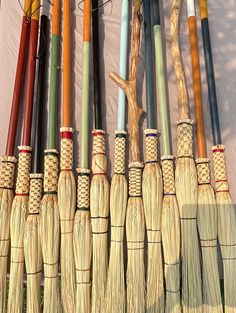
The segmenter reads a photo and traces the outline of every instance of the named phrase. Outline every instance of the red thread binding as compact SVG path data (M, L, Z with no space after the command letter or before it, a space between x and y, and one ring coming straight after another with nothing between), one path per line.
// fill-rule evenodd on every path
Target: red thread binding
M61 138L64 139L72 139L72 132L70 131L62 131L61 134Z

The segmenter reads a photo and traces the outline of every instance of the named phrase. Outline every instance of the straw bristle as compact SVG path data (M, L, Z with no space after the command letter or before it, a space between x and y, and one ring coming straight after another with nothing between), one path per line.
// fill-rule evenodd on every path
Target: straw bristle
M179 210L175 192L174 167L173 160L173 156L162 156L162 163L163 176L164 188L163 207L162 216L162 239L164 256L165 268L166 297L165 313L181 313L180 292L180 223Z
M13 157L3 157L2 160L0 176L0 237L0 312L3 313L6 311L6 279L7 271L8 255L10 243L10 223L11 209L14 196L13 188L14 182L15 167L16 159Z
M45 161L44 184L44 196L41 203L40 222L40 235L41 239L44 268L44 313L59 313L62 311L59 291L58 268L59 254L59 240L60 234L59 213L57 195L58 162L56 150L45 150Z
M197 173L195 164L192 153L192 120L181 120L178 125L178 157L176 165L176 193L179 206L181 225L181 233L182 277L182 303L184 312L200 312L202 309L202 290L201 281L200 258L200 252L198 238L196 218L197 216L198 186L197 181Z
M234 208L233 201L229 192L229 186L227 178L226 163L225 155L224 150L225 150L223 145L213 146L213 154L214 168L215 180L216 184L215 186L217 209L218 207L218 234L222 257L223 261L224 279L224 294L225 312L228 313L235 312L236 304L236 296L235 298L236 290L236 223L235 212Z
M198 208L197 219L201 245L202 255L203 299L205 313L222 313L223 309L221 299L220 282L218 266L217 245L217 209L214 192L212 187L210 184L210 174L209 159L197 159L198 179Z
M78 168L78 186L77 193L78 197L77 204L77 210L75 215L73 233L73 243L75 260L76 274L76 303L75 312L78 313L84 312L85 313L91 313L91 303L90 299L91 293L91 268L92 246L92 236L91 221L89 207L89 176L90 170L86 169Z
M163 194L162 179L162 175L160 167L157 161L157 130L145 130L146 138L146 162L143 174L142 188L144 209L147 232L148 248L147 281L147 290L146 311L151 313L160 312L160 313L164 311L164 296L162 256L161 237L161 225L162 203Z
M60 217L61 239L61 253L60 257L61 271L61 292L63 311L73 313L75 310L75 266L74 262L73 239L73 224L76 202L76 187L74 175L72 171L73 155L73 144L72 139L61 139L61 153L60 166L61 170L58 182L58 202ZM72 128L61 128L61 132L66 131L72 132Z
M110 201L111 234L110 256L106 292L106 313L112 312L115 313L125 313L126 311L125 275L124 270L124 248L123 244L124 240L124 231L126 211L127 207L128 191L127 181L125 175L125 139L126 133L123 131L116 131L115 149L114 175L111 182Z

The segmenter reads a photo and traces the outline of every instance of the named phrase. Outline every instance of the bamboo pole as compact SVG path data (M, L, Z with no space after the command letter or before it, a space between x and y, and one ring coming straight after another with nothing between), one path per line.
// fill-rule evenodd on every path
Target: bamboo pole
M218 236L223 262L224 284L224 311L227 313L232 312L236 312L236 300L235 296L236 288L236 223L235 212L232 198L230 194L228 181L225 151L225 146L222 144L218 109L216 87L214 75L214 69L210 37L207 2L203 0L200 0L200 10L202 34L205 57L205 62L207 77L209 101L210 105L211 119L214 146L212 147L213 155L214 172L215 180L215 193L218 212Z
M24 71L26 63L26 57L28 45L30 24L31 8L31 0L25 0L24 7L24 13L22 22L21 33L17 64L11 109L11 113L9 122L8 133L5 156L1 157L0 180L0 313L6 313L6 282L8 258L10 243L10 223L11 209L14 196L13 188L14 188L15 169L17 160L14 156L15 143L19 109L20 105L20 97L22 89L22 85L24 78Z
M78 173L78 185L77 192L78 198L77 203L77 207L74 220L73 235L73 241L76 272L76 301L75 313L91 313L91 269L92 247L92 235L89 200L89 192L90 182L89 175L90 173L88 161L89 157L89 87L90 55L91 29L91 0L84 0L83 33L83 67L82 90L82 104L81 121L80 144L81 144L80 151L80 167L77 169Z
M76 185L73 170L73 137L72 139L73 130L71 127L71 6L70 1L65 0L63 3L64 7L63 20L63 93L62 116L61 141L60 173L58 183L58 203L60 216L61 238L60 254L61 274L61 292L63 311L73 313L75 310L75 270L73 246L73 225L76 202Z
M31 162L31 151L30 142L32 118L33 102L34 89L35 73L37 49L39 18L40 0L36 0L32 2L32 10L30 30L29 51L28 55L27 78L24 117L24 122L22 138L22 146L19 147L19 161L16 185L16 193L12 204L12 208L10 224L11 248L10 280L9 284L8 305L7 309L9 313L15 313L23 311L23 283L24 261L23 239L25 224L28 213L29 187Z
M58 154L55 143L56 141L56 127L58 100L58 89L59 67L60 17L61 4L59 0L54 0L52 10L52 35L51 54L50 77L49 115L48 134L48 139L47 148L44 153L44 184L43 182L44 194L41 204L40 221L40 234L42 249L44 272L44 286L43 313L60 313L62 310L60 298L58 272L59 250L59 234L60 230L58 202L57 195L58 171Z
M200 262L200 253L198 239L196 217L197 219L197 206L198 198L197 173L193 157L193 150L192 127L193 122L190 118L187 88L186 80L182 60L179 42L179 20L182 0L173 0L172 5L172 11L170 21L171 49L174 65L174 69L176 77L176 81L179 94L179 113L180 119L178 123L178 141L177 146L178 158L176 164L176 173L175 177L176 183L176 193L180 211L181 229L181 244L182 266L182 303L184 312L201 312L202 308L202 292Z
M188 18L192 64L192 71L196 122L196 131L198 158L196 161L197 165L198 179L198 210L197 219L202 253L203 289L203 306L204 312L223 312L221 297L219 272L218 267L217 242L217 210L214 191L210 183L211 180L210 173L209 159L207 158L205 134L204 126L203 113L200 67L198 45L197 30L194 1L192 0L187 0Z
M125 271L124 266L124 232L126 212L128 196L128 190L127 181L125 175L125 152L126 140L125 123L126 101L126 96L122 89L119 88L118 101L117 131L115 133L115 149L114 172L111 183L110 200L111 235L110 255L108 272L106 294L106 312L122 313L126 313ZM121 18L120 41L120 58L119 73L122 79L126 79L127 75L128 47L129 17L129 0L123 0L121 4Z
M131 59L129 79L125 81L117 73L111 73L110 76L124 91L128 99L128 119L130 138L130 157L131 161L129 164L129 196L127 208L126 223L126 231L128 255L127 274L127 313L135 312L140 313L145 311L145 280L144 257L144 237L145 233L144 216L144 211L142 197L142 174L143 164L140 160L139 139L139 120L143 111L138 105L136 95L136 86L138 63L140 40L141 18L140 10L141 2L138 0L134 0L133 5L132 36L131 37Z

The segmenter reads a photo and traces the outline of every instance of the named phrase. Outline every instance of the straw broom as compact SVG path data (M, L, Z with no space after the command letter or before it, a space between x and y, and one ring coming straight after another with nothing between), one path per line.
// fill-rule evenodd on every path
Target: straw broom
M181 223L181 244L182 266L182 303L184 312L201 312L202 308L202 294L200 262L200 255L196 222L198 193L197 186L197 174L195 164L193 158L192 121L189 114L188 96L185 75L183 67L179 43L178 32L180 9L182 0L173 0L171 18L170 34L171 36L171 50L173 58L174 66L179 97L179 107L180 119L178 123L178 141L177 146L178 158L176 164L176 193L179 206Z
M200 6L201 22L203 42L205 57L205 61L207 76L209 100L211 112L211 120L214 146L212 147L213 153L214 172L215 180L215 187L216 201L218 212L218 235L223 261L224 283L224 311L227 313L236 311L236 299L235 295L236 291L236 221L233 201L229 191L229 186L227 178L226 159L224 152L225 148L222 144L218 110L216 90L214 75L214 71L212 54L209 27L207 5L206 1L200 0Z
M81 144L80 151L80 167L78 170L78 192L77 209L75 214L73 232L73 241L76 272L76 300L75 313L91 313L91 276L92 240L92 234L89 201L89 193L90 181L89 176L90 170L88 169L89 147L89 76L90 64L91 20L91 0L85 0L84 5L83 30L83 67L82 90L82 104L81 121L80 144Z
M150 0L143 1L144 16L145 50L146 84L147 106L147 125L148 129L145 130L146 162L144 169L142 187L145 218L147 231L148 249L147 280L147 291L146 312L164 312L164 296L163 275L161 237L161 218L163 193L162 178L162 173L158 163L157 146L157 134L155 116L153 74L153 63L151 21L151 13Z
M144 217L144 211L142 197L142 174L143 164L140 160L139 139L139 120L143 110L137 105L136 90L136 86L140 38L141 20L140 7L142 3L138 0L133 1L133 18L132 25L131 48L131 59L129 80L125 81L118 75L115 73L110 74L110 76L124 91L128 99L128 118L130 137L130 155L131 161L129 165L129 196L127 208L126 223L126 231L128 255L127 274L127 312L129 313L133 312L140 313L145 311L145 280L144 257L144 238L145 234Z
M10 224L11 246L11 253L10 276L8 301L8 305L7 309L9 313L14 313L21 312L23 308L23 282L24 262L23 239L25 223L28 212L29 187L31 160L31 147L29 146L30 142L32 117L33 102L35 71L37 50L39 15L40 1L35 0L32 4L32 13L30 29L30 36L28 57L30 61L27 68L27 81L25 103L24 124L22 138L22 146L19 147L19 161L16 185L16 194L13 201Z
M174 158L172 154L171 139L171 133L169 119L169 112L167 96L167 90L165 81L164 54L162 43L162 30L160 18L159 0L153 0L151 3L151 9L153 21L153 26L155 49L156 72L157 90L159 103L160 121L161 127L162 159L163 187L164 191L162 207L161 232L164 258L166 292L165 307L165 312L168 313L172 312L177 313L181 313L180 294L180 224L179 209L176 197L174 169Z
M40 220L40 234L42 249L44 269L44 304L43 313L57 313L62 311L59 290L58 270L59 252L59 235L60 231L59 216L57 193L58 171L58 154L56 148L56 122L58 97L59 59L60 7L60 1L54 0L53 4L52 19L52 36L51 57L50 88L49 111L48 140L48 148L45 152L44 163L44 194L41 205Z
M20 104L20 97L22 89L22 83L23 83L25 63L27 51L29 35L31 6L31 0L25 0L24 7L24 12L21 31L21 35L18 56L17 65L11 110L5 156L1 157L0 180L0 313L5 313L6 309L6 280L9 248L10 244L10 222L11 208L14 196L13 190L14 186L16 159L14 156L15 143L18 120L18 115Z
M125 123L126 100L125 93L119 88L118 102L118 106L117 129L115 133L115 147L114 174L111 181L110 202L111 232L111 238L110 255L108 272L106 294L106 312L122 313L126 313L125 271L124 270L124 248L123 244L124 240L124 231L128 194L127 181L125 175L125 144L126 140ZM125 80L127 75L128 43L129 17L129 0L123 0L121 7L121 20L120 43L120 61L119 72L121 77Z
M204 126L202 102L200 65L199 60L198 43L196 22L194 0L187 0L188 14L188 18L190 41L192 64L192 70L194 94L196 125L197 148L198 154L198 159L196 159L198 176L198 210L197 219L201 245L202 254L203 284L203 294L204 312L222 312L222 306L218 265L217 248L217 210L214 191L210 183L211 178L210 173L209 159L207 159L206 144Z
M75 310L75 269L73 247L73 224L76 202L76 186L73 171L73 145L72 136L73 130L71 127L71 11L70 1L65 0L63 3L64 4L63 33L63 101L62 112L63 118L61 132L61 148L60 173L58 183L58 203L60 216L61 236L60 258L61 270L61 292L63 312L68 312L73 313Z
M102 128L102 114L101 97L100 74L99 34L98 7L98 0L92 0L92 26L93 48L94 101L95 119L95 128L92 132L93 138L92 175L90 193L90 204L92 228L93 248L92 253L93 257L92 261L93 265L92 276L92 313L100 313L104 311L105 291L107 278L108 260L108 227L109 205L109 183L106 176L107 164L105 138L105 132Z

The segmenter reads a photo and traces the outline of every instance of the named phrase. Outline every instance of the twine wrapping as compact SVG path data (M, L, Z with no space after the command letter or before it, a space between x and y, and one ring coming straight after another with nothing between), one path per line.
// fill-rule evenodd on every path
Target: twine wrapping
M142 174L143 168L144 166L142 162L133 162L129 164L129 196L132 197L142 197Z
M157 162L158 153L157 148L157 137L158 131L154 129L148 129L144 130L145 137L146 149L146 163L152 163Z
M27 195L29 194L29 190L30 176L29 176L31 164L31 154L32 148L28 146L19 146L18 148L20 152L19 153L18 169L16 187L16 195Z
M164 195L175 195L175 185L174 166L174 161L173 163L174 157L170 155L167 156L164 156L161 158L162 162L163 181L164 191Z
M183 119L178 122L178 138L177 149L178 157L193 157L193 144L192 129L193 121L190 119Z
M89 197L89 193L90 181L89 177L90 173L90 170L88 169L79 168L77 169L78 175L78 179L77 198L77 209L80 210L85 211L89 211L90 202Z
M61 171L70 170L72 170L73 160L73 143L72 139L73 129L74 128L64 127L60 129L60 130L62 138L61 139L61 152L60 167Z
M38 214L40 209L42 195L43 179L43 174L30 174L30 186L29 205L29 214Z
M211 178L210 174L209 159L207 158L200 158L196 160L197 165L198 183L200 185L206 184L210 184Z
M49 150L45 150L44 167L45 167L44 174L44 194L57 193L58 175L58 154L57 150L53 149L47 149Z
M0 158L2 163L1 165L0 178L0 188L3 189L13 189L14 183L15 168L16 166L17 160L15 157L9 156L4 156Z
M215 178L215 191L216 193L221 192L227 192L229 191L229 187L227 173L226 164L226 160L224 150L225 152L225 147L222 145L212 146L213 155L213 159Z
M99 174L102 175L106 173L107 169L107 159L105 155L105 132L102 130L94 130L92 131L93 139L93 152L92 165L92 169L93 175Z
M120 131L120 130L115 132L116 135L115 140L115 152L114 169L114 173L117 174L124 174L125 172L125 150L126 132L124 131Z

